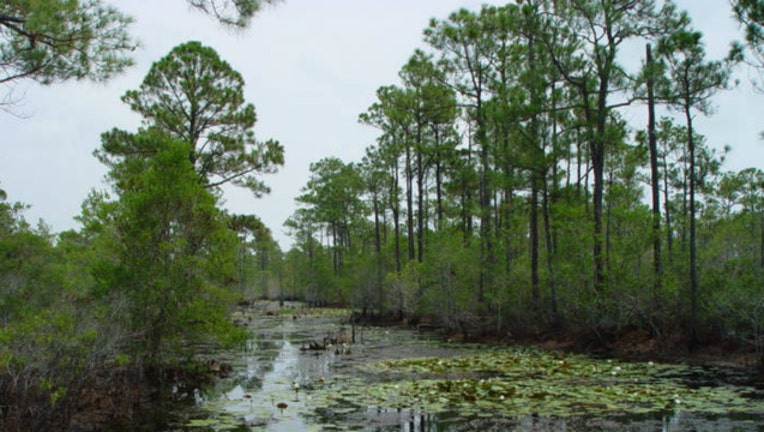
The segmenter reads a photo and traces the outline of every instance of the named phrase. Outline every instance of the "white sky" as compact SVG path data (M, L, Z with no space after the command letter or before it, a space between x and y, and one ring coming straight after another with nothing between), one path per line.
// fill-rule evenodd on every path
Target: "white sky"
M366 147L374 144L377 131L357 123L357 116L374 102L377 87L398 82L397 73L416 48L423 47L422 34L431 17L442 18L463 6L477 11L482 3L500 4L504 1L447 0L290 0L263 11L245 32L233 32L189 8L183 0L148 2L144 0L119 0L113 4L136 19L131 31L140 39L143 47L135 52L136 65L125 74L105 84L71 83L46 87L21 82L15 92L24 94L24 102L14 108L24 119L0 112L0 130L4 141L0 147L0 187L8 193L9 199L32 205L26 216L32 223L41 218L56 232L78 227L73 217L80 213L80 205L92 188L104 189L105 169L91 154L100 144L100 134L114 127L135 131L140 121L118 98L128 90L137 88L152 63L167 54L174 46L189 40L199 40L212 47L246 79L246 99L254 104L259 117L255 132L260 139L275 138L285 146L286 163L279 173L265 177L273 193L257 201L246 190L227 190L226 205L232 212L257 214L272 230L284 249L291 244L281 225L295 210L294 199L308 179L310 163L328 156L338 156L347 161L357 161ZM720 148L728 143L734 149L725 168L737 170L752 166L764 169L764 145L757 136L764 126L758 107L764 105L764 95L753 92L745 73L741 71L741 85L715 97L716 114L709 118L699 117L696 122L699 132L706 135L709 146ZM703 32L710 59L723 58L732 40L742 37L726 0L678 0L679 7L689 11L696 28ZM634 122L642 124L641 112L630 110L625 116ZM633 58L642 57L643 47Z

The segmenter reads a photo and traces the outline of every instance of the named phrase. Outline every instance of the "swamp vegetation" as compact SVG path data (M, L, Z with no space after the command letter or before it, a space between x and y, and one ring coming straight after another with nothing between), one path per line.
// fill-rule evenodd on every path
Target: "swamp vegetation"
M357 327L357 343L316 351L304 349L311 342L346 329L347 310L303 309L265 314L276 307L276 303L259 303L236 314L247 319L250 337L245 349L215 353L233 364L233 374L201 392L194 407L178 410L169 431L350 430L378 431L407 430L414 432L476 430L565 430L569 431L664 430L760 430L764 425L764 386L739 369L606 359L531 346L492 345L449 342L440 334L397 327Z
M143 81L120 98L142 121L134 130L105 130L93 154L109 169L105 188L92 191L82 204L79 229L53 234L42 221L35 227L24 218L25 205L10 200L14 191L0 191L0 429L9 431L126 429L168 427L172 430L329 429L566 429L761 430L763 408L755 371L764 366L764 172L756 166L733 172L725 168L726 143L708 142L701 133L715 93L730 88L740 67L761 66L761 1L732 1L732 9L747 35L726 58L707 59L702 35L672 1L644 0L531 0L459 11L430 21L422 45L401 68L398 83L383 86L357 121L379 132L359 162L329 157L314 162L293 214L285 223L294 243L285 251L256 214L232 214L224 209L225 186L243 187L259 199L271 192L264 178L285 164L285 148L276 140L255 138L256 108L244 98L245 79L212 48L199 41L182 42L150 67ZM73 79L104 80L125 69L137 44L126 30L131 20L101 1L12 1L0 5L0 75L0 84L30 77L45 84ZM264 1L188 1L229 25L244 26ZM608 360L577 353L617 352L635 340L643 362ZM251 305L257 297L340 309L279 310ZM733 360L749 369L712 369L681 364L709 352L716 361ZM359 326L363 322L396 323L418 331ZM542 341L565 341L566 351L535 348ZM352 344L336 327L349 319ZM644 62L634 62L634 46L646 47Z

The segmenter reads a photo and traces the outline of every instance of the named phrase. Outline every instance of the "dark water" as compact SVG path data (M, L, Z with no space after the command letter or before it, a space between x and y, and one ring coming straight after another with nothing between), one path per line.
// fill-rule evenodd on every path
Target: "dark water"
M238 317L251 329L252 337L244 349L215 354L215 359L233 364L233 372L229 378L222 379L213 387L198 394L196 404L172 412L170 431L317 431L330 430L431 432L456 431L764 431L764 411L749 409L709 413L684 411L680 408L643 413L615 412L589 414L587 410L554 416L529 415L513 416L494 412L466 413L446 409L430 414L426 408L411 409L367 404L338 389L361 388L400 378L369 372L363 366L383 360L426 357L451 358L474 353L474 346L441 343L438 338L400 329L368 328L356 329L356 344L334 344L325 350L306 349L310 343L351 331L340 323L348 315L341 311L297 310L286 313L265 314L266 310L273 310L275 304L262 304ZM693 370L685 379L704 385L735 385L744 378L735 376L727 377L732 383L720 383L716 371ZM750 404L759 405L761 394L745 383L751 394Z

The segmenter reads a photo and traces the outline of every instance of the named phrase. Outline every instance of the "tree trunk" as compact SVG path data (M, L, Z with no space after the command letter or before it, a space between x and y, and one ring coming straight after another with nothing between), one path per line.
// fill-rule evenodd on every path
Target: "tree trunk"
M464 241L465 247L469 245L472 239L473 225L473 220L471 211L473 195L472 196L471 177L473 170L473 164L472 160L473 150L473 142L472 133L470 129L470 134L468 140L467 164L464 170L461 198L462 223L463 225Z
M696 224L695 187L696 179L695 150L692 119L689 102L685 107L685 115L687 123L689 158L690 171L689 198L690 228L689 233L690 263L690 288L691 301L690 324L690 350L692 351L697 347L698 341L697 327L698 325L698 282L696 248Z
M669 264L672 264L673 248L673 231L671 221L671 212L669 206L669 178L668 170L667 157L664 153L663 157L664 185L664 201L667 238L667 249Z
M597 109L594 118L596 127L596 131L590 145L592 166L594 175L593 198L594 236L593 250L594 268L594 290L597 297L597 305L601 312L605 312L603 303L605 286L605 258L603 252L603 206L604 184L605 150L607 135L606 129L608 116L607 99L609 92L609 82L607 77L601 77L597 98ZM592 118L591 111L588 117Z
M400 210L399 201L397 198L399 179L399 171L396 163L393 169L393 181L390 192L391 210L393 214L394 234L395 252L396 274L400 274L401 270L400 235Z
M380 217L379 215L380 211L378 192L374 192L372 197L375 229L375 251L377 260L376 267L376 282L377 300L376 309L381 312L384 299L383 270L382 265L383 262L382 257Z
M659 295L662 289L662 277L663 273L662 266L661 249L660 226L661 217L660 206L660 177L658 167L658 159L659 157L657 149L654 92L654 85L651 71L648 76L647 84L648 98L648 141L650 156L651 180L652 204L652 213L653 217L652 224L653 256L653 319L659 304ZM651 48L651 44L646 44L646 63L649 71L653 64Z
M375 251L377 254L381 253L381 228L380 219L379 212L380 214L379 203L379 198L377 192L373 192L372 198L374 221L374 231Z
M688 208L688 197L689 193L688 189L688 185L690 181L688 173L690 169L688 165L689 161L688 149L683 149L683 160L684 168L682 173L683 177L682 188L682 205L681 236L681 248L682 252L686 251L687 245Z
M511 220L513 208L513 198L514 172L511 163L509 144L509 135L505 128L502 132L504 159L504 187L503 200L501 208L503 213L503 221L501 229L505 245L504 257L505 271L508 275L510 273L514 256L513 252L512 231Z
M544 151L542 147L539 126L538 113L533 111L530 121L530 148L532 153L531 164L530 227L531 278L533 307L538 308L540 304L539 271L539 216L538 212L539 200L540 176L544 166ZM540 101L536 73L536 58L534 48L534 39L531 33L528 39L528 56L530 83L530 101L537 111L541 106L543 101Z
M481 225L480 230L480 263L481 263L479 284L478 299L480 303L484 303L484 295L486 287L489 283L488 279L493 260L492 226L491 219L492 214L491 209L491 191L489 177L490 173L488 137L486 133L484 121L482 117L482 110L481 101L478 99L477 112L477 139L481 149L480 154L480 173L479 196Z
M552 196L550 196L548 173L546 167L542 177L543 185L543 198L542 205L546 252L546 260L548 275L548 285L550 292L550 305L553 321L555 326L560 325L560 317L558 311L556 277L553 263L553 259L556 254L557 245L550 218L550 200L553 205L553 197L557 188L557 182L558 162L556 157L558 146L558 118L555 113L557 106L556 80L554 78L551 83L552 107L551 106L552 127L551 149L552 159L551 163L552 169ZM566 186L570 185L570 147L568 144L567 149L567 173Z
M555 252L552 230L550 219L549 203L550 199L548 188L548 181L544 179L543 203L542 206L545 237L546 253L546 260L548 275L548 283L550 291L550 303L552 316L556 325L559 321L559 316L557 306L557 297L555 273L553 263L553 259Z
M339 274L339 258L338 253L339 253L337 225L335 224L331 224L332 245L333 257L333 267L335 277Z
M612 244L611 246L612 206L612 194L608 193L606 199L605 210L606 214L605 221L605 265L606 271L609 270L609 265L611 261L611 252ZM608 192L612 191L614 180L614 175L612 167L608 172Z
M577 168L576 187L577 197L580 198L583 192L582 181L584 175L582 172L582 163L583 165L582 156L582 149L580 133L579 129L576 129L576 164ZM588 162L587 164L587 173L588 171ZM586 185L588 187L588 181Z
M421 132L418 131L417 143L418 147L416 157L417 173L416 177L417 187L417 238L417 260L419 263L423 263L424 249L424 217L425 213L424 204L424 175L423 152L423 146ZM421 126L417 129L421 131Z
M604 144L602 140L604 137L604 130L603 134L596 138L591 145L591 158L594 177L592 205L593 203L593 218L594 222L593 233L593 253L594 265L593 284L598 306L602 309L602 297L605 283L605 263L603 247L603 208L604 174Z
M538 175L535 169L531 172L531 184L530 207L529 211L530 215L529 233L530 239L531 277L532 299L534 308L538 308L540 303L539 274L539 249L538 196L539 192L538 179Z
M405 171L406 175L406 185L407 221L408 259L413 261L415 257L414 234L413 201L413 171L411 157L411 146L407 142L405 151L406 163Z
M436 151L435 164L436 198L437 207L436 212L437 216L436 229L439 232L442 228L443 213L442 194L442 164L441 145L440 141L439 130L436 125L435 130L435 139Z

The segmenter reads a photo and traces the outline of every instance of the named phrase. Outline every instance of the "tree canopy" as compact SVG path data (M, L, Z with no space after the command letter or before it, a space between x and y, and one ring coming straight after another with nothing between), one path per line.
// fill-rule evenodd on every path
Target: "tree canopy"
M244 79L228 63L220 58L215 50L193 40L173 48L169 54L152 65L139 89L128 91L121 99L143 117L144 128L162 130L190 145L188 158L207 187L214 188L229 183L248 188L257 196L269 191L260 178L261 174L274 173L284 160L283 148L276 140L256 141L253 130L256 120L255 107L244 100ZM110 165L131 154L154 152L135 140L131 133L115 130L104 134L102 149L97 152L100 159Z
M110 78L132 64L129 53L136 48L136 42L127 30L133 20L100 0L70 1L48 0L43 1L23 0L9 0L0 4L0 84L8 84L19 79L32 79L45 85L75 79L86 79L100 81Z
M223 24L241 28L247 27L257 12L261 10L263 6L275 4L284 0L186 0L191 6L209 15L214 17Z
M9 88L0 100L0 105L11 105L17 101L8 85L18 80L29 79L46 85L69 80L82 80L105 81L133 64L131 54L139 45L128 31L133 19L101 0L9 0L0 3L0 84ZM226 26L242 28L248 26L252 19L263 6L276 4L282 0L185 0L189 5L213 17Z

